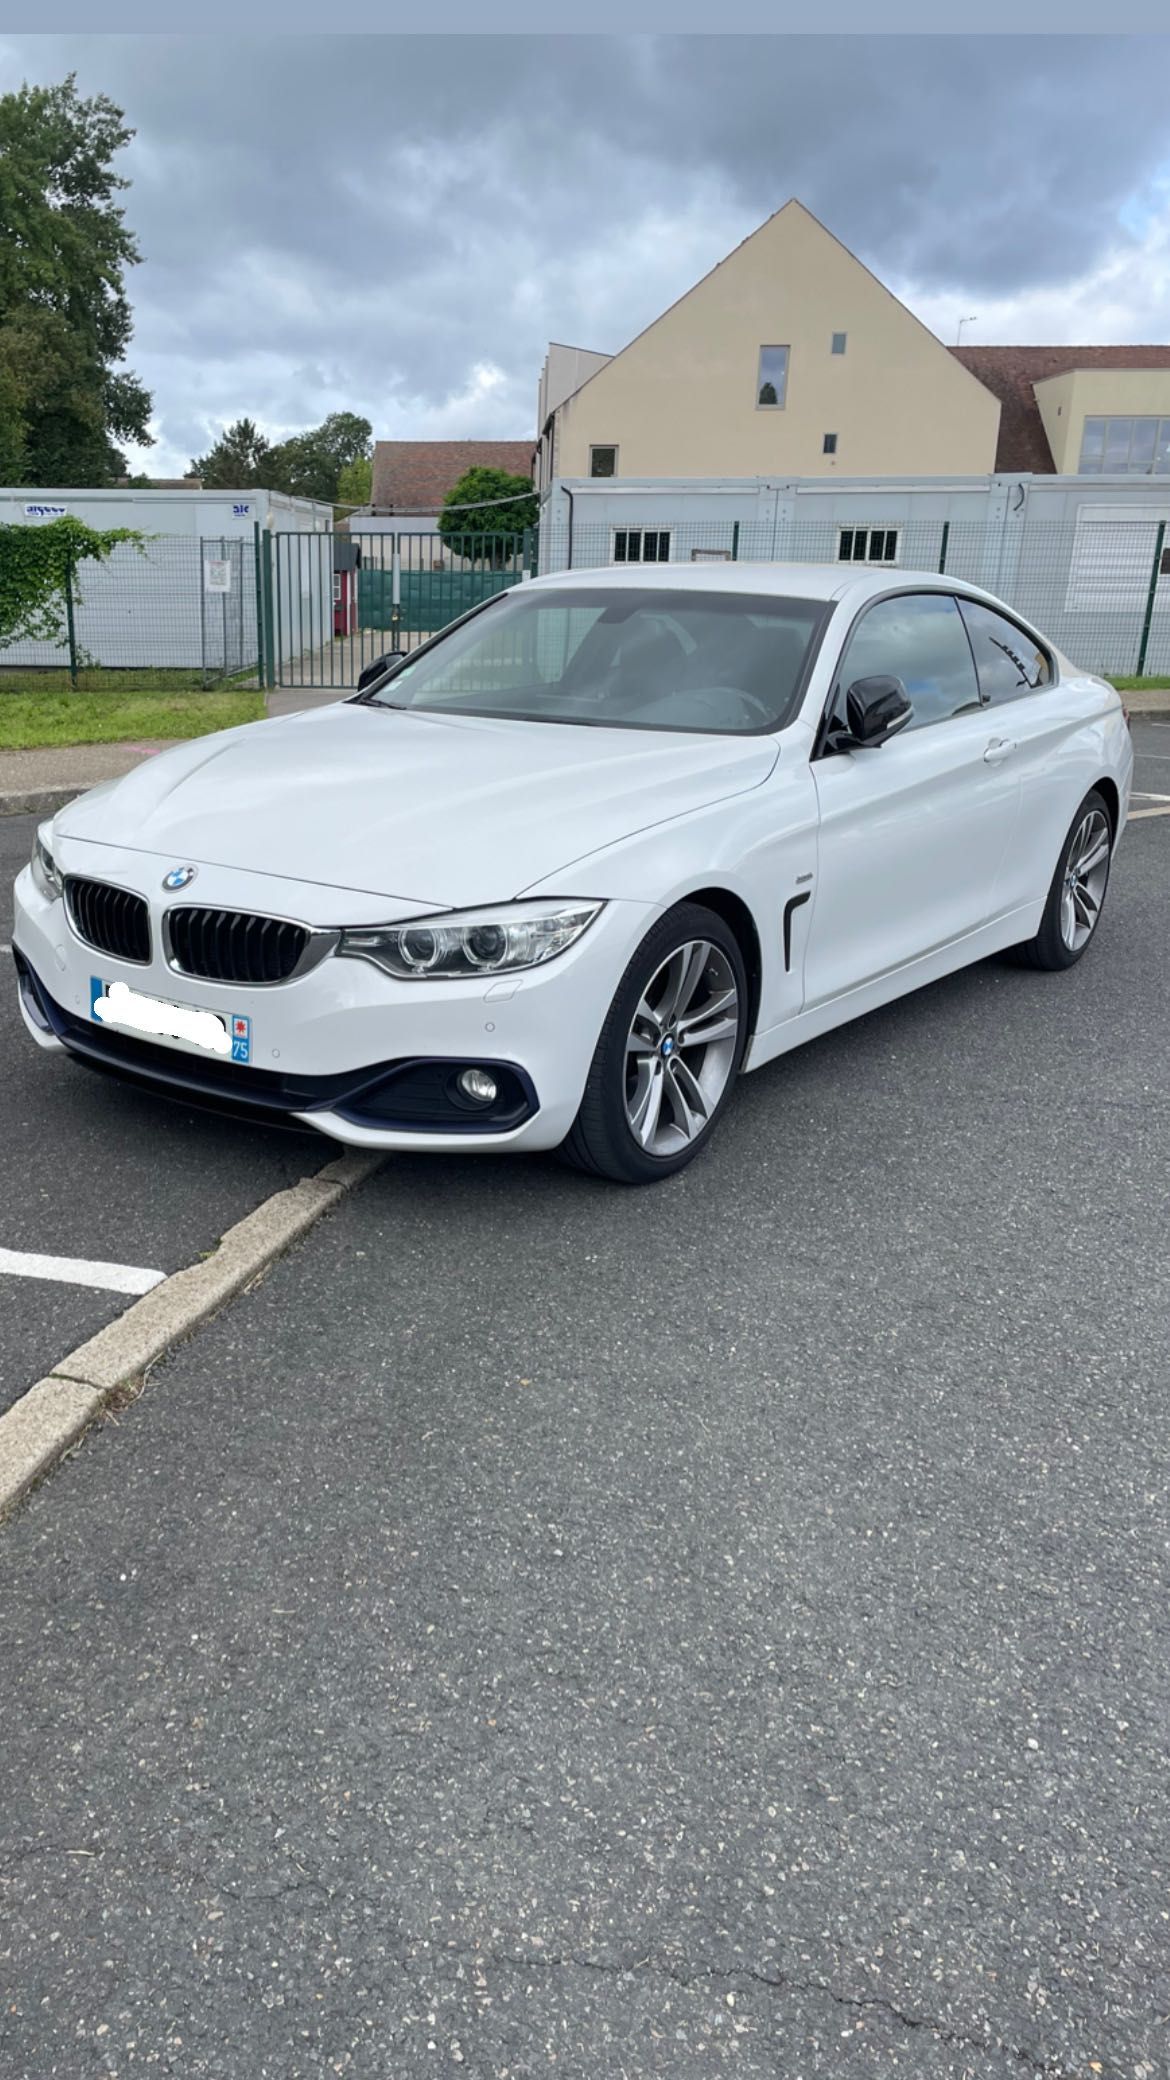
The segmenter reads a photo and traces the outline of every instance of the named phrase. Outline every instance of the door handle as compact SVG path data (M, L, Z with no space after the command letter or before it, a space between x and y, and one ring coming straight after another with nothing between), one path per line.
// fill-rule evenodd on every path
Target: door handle
M1014 752L1017 747L1016 741L1011 739L993 738L988 744L983 754L984 763L997 764L1004 761Z

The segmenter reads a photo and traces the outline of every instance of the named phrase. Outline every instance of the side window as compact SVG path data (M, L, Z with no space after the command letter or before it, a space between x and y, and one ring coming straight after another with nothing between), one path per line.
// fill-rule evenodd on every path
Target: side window
M1053 675L1048 655L1015 624L997 612L979 603L967 600L960 602L960 610L971 640L983 699L992 704L1001 704L1051 684Z
M838 670L838 706L843 716L845 691L858 678L891 674L902 681L914 711L907 729L921 728L979 708L980 696L970 647L955 599L944 592L903 595L879 601L864 614L851 635Z

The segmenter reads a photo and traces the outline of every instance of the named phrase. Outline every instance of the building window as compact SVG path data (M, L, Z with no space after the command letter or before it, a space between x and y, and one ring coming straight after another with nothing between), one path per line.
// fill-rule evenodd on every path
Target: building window
M1117 416L1113 417L1089 417L1084 420L1078 474L1170 475L1170 418Z
M783 408L785 404L789 356L789 347L785 345L766 345L760 347L757 380L757 406L765 408Z
M617 471L617 447L612 445L606 446L590 446L590 475L594 478L609 478L615 476Z
M670 531L635 529L614 529L613 561L618 564L639 563L665 563L670 561Z
M827 455L836 455L838 437L835 432L828 432L823 435L823 453Z
M847 562L892 565L898 561L898 530L889 528L855 527L841 527L839 535L838 560Z
M834 332L831 337L831 353L835 356L844 355L846 351L847 337L846 332Z

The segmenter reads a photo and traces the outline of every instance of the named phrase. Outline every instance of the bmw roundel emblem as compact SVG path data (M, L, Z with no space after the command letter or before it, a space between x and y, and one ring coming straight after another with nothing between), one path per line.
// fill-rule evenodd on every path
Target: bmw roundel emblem
M173 868L164 876L162 885L165 890L172 891L183 889L191 883L196 876L197 868L193 865L184 865Z

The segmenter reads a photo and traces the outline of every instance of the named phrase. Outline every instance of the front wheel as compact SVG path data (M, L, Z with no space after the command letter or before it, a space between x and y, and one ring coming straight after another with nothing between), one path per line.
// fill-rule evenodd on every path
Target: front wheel
M653 926L631 959L611 1005L596 1048L580 1110L561 1152L574 1167L626 1184L655 1182L684 1168L709 1140L742 1062L748 1034L748 988L743 956L734 934L716 913L684 902Z
M1034 939L1011 950L1020 964L1049 972L1069 968L1083 956L1094 934L1102 910L1109 879L1114 834L1108 804L1095 789L1088 794L1074 817L1053 878L1039 930Z

